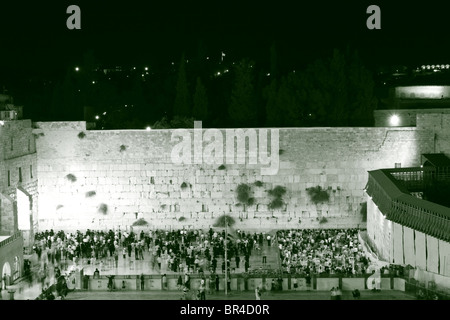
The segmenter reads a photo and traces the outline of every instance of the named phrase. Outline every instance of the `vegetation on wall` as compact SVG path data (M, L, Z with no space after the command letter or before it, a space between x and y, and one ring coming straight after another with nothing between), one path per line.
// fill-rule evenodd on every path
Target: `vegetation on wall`
M76 176L72 174L67 174L66 177L66 179L72 182L76 182L77 180Z
M82 130L81 132L79 132L77 136L78 136L79 139L83 139L86 135Z
M98 212L105 214L109 213L108 212L108 208L107 204L101 203L98 207Z
M258 180L254 182L254 185L257 187L262 187L263 185L264 184L260 181Z
M326 202L329 200L329 195L327 191L327 190L322 189L321 186L317 186L315 187L311 187L306 189L308 194L310 198L313 203L317 204L321 203Z
M268 190L268 194L272 197L272 199L268 206L270 210L271 209L276 209L281 208L284 204L283 197L286 192L286 188L278 185L279 186L277 186L270 190Z
M245 184L239 184L237 188L236 187L237 198L240 204L253 205L254 203L254 199L255 198L251 197L251 189L249 185Z
M141 218L139 219L134 222L133 222L132 226L143 226L148 225L148 223L145 219Z
M326 217L322 217L321 219L320 217L319 224L323 224L329 221L328 220Z
M218 169L219 170L225 170L226 168L227 167L223 164L219 166Z
M88 193L87 191L85 195L86 197L86 198L95 196L96 194L96 192L94 191L88 191Z
M182 188L180 189L184 189L188 187L188 184L185 182L183 182L180 187Z
M186 220L187 219L183 216L182 216L180 217L179 217L178 221L181 222Z
M235 224L235 220L234 218L227 215L223 215L218 217L213 225L215 227L225 227L227 223L228 228L229 227L231 227Z
M128 148L124 145L121 145L120 148L120 152L122 152L126 150Z

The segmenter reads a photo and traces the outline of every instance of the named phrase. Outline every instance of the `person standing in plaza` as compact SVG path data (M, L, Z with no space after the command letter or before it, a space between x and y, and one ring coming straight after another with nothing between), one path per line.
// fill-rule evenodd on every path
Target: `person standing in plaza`
M213 293L215 289L215 276L212 272L210 275L209 288L209 294L213 294Z
M2 281L3 289L6 290L7 280L7 276L5 272L2 278Z
M267 261L267 252L265 248L264 248L262 252L262 261L263 265L266 265Z
M239 269L240 262L240 258L239 255L236 255L235 259L236 265L236 269Z
M166 274L163 274L162 278L162 282L163 290L167 290L167 278Z
M141 272L140 279L140 287L142 291L144 290L145 280L144 274L142 273Z
M216 292L219 292L219 288L220 280L218 275L216 274L215 278L215 282Z
M259 287L256 287L255 290L255 294L256 300L261 300L261 293Z
M206 284L204 279L201 279L200 282L199 291L200 289L200 300L206 300L206 296L205 292L206 288Z

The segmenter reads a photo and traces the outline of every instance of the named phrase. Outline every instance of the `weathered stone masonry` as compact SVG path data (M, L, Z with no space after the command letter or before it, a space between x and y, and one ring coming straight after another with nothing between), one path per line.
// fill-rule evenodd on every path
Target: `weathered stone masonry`
M73 229L126 228L139 218L144 218L153 227L173 228L184 227L206 228L212 225L217 217L225 213L235 218L240 228L253 229L319 227L319 217L326 217L329 221L322 226L355 226L361 223L360 206L365 201L364 192L368 170L392 167L399 163L402 167L419 165L421 153L450 151L446 141L448 135L445 125L449 120L446 115L418 115L417 127L393 128L384 127L368 128L279 128L280 167L277 175L260 175L261 164L248 165L226 164L222 171L217 164L176 165L171 160L171 151L176 142L171 141L172 130L129 130L99 131L87 130L84 122L36 123L34 133L36 137L39 202L38 228ZM284 186L287 191L283 198L286 206L273 211L268 209L269 197L267 191L278 185ZM241 182L251 186L255 203L251 206L237 205L236 188ZM328 192L330 197L328 202L315 205L309 197L306 188L320 186ZM264 183L259 187L254 185L255 180ZM107 207L107 211L98 210L102 205ZM224 137L227 129L222 129Z

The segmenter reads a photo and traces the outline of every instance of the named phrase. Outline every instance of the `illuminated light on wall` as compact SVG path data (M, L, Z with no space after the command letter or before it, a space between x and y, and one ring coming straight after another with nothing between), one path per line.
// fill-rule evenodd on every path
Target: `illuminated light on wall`
M0 120L0 125L3 126L4 125L4 121L2 120Z
M149 127L148 125L146 128L147 131L150 131L151 129L150 125Z
M145 71L148 71L148 67L145 67Z
M97 116L96 114L95 119L98 120L99 118L98 114Z
M396 114L392 115L389 119L389 122L391 126L398 126L400 123L400 117L397 115Z
M79 67L75 67L75 71L79 71Z
M430 65L428 65L427 64L426 69L430 69Z
M395 88L395 95L397 98L408 99L431 99L450 98L450 86L435 86L429 85L431 86L400 86Z

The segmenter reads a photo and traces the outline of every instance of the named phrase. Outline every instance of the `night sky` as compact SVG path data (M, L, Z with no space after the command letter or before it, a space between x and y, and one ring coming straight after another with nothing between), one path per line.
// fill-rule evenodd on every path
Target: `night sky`
M127 68L149 66L151 71L166 72L172 62L178 63L183 52L188 60L198 56L199 48L203 48L213 63L219 63L223 51L226 55L224 59L229 62L248 58L254 61L265 70L270 69L270 49L272 44L276 45L278 67L285 73L296 69L300 70L318 59L331 57L334 48L357 50L364 64L375 74L382 68L400 65L415 67L425 64L450 64L450 25L445 2L369 1L311 1L256 1L198 0L156 1L18 1L0 2L0 92L5 88L15 97L16 104L25 104L30 117L36 118L49 106L54 84L62 81L69 70L73 71L75 66L83 64L83 56L88 52L92 53L101 68L120 66ZM66 25L68 17L67 8L74 3L81 8L81 30L69 30ZM374 3L381 8L381 30L369 30L366 25L368 17L367 8ZM215 108L222 108L213 102Z
M178 60L182 50L188 55L197 49L199 40L203 41L212 53L218 55L222 49L230 57L249 56L257 60L268 55L268 48L274 40L280 51L279 57L284 63L301 64L330 53L333 47L344 47L348 45L358 49L368 64L413 63L446 63L450 62L449 38L450 24L443 3L394 1L373 3L366 1L316 1L306 5L304 1L187 1L74 1L18 1L7 4L4 0L0 5L1 18L0 23L1 36L0 67L3 71L57 72L80 60L81 54L90 48L102 62L114 65L151 62L164 63L169 60ZM378 4L381 10L381 30L370 30L366 29L367 7L371 4ZM71 4L77 4L81 10L81 30L70 30L66 29L67 7Z

